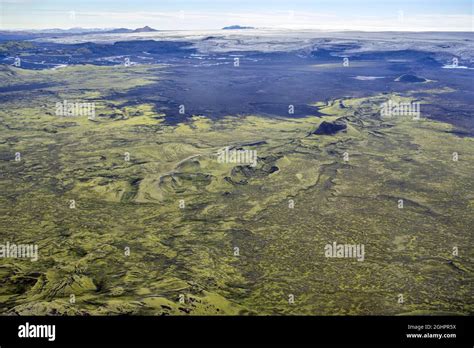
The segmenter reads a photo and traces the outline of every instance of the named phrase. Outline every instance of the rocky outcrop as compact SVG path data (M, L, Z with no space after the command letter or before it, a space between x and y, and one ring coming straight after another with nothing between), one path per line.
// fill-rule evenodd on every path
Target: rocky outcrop
M327 121L323 121L316 130L311 133L312 134L325 135L333 135L343 130L347 129L347 125L345 121L341 119L338 119L332 122Z
M396 82L411 83L416 83L427 82L427 79L413 75L407 74L403 74L405 75L402 75L396 79L395 80Z

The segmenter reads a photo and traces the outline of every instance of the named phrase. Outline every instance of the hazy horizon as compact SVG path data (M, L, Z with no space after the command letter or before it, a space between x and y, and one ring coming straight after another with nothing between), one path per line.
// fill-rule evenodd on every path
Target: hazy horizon
M320 1L298 0L290 2L280 0L267 0L256 3L248 0L237 1L233 0L216 1L208 0L185 0L152 2L144 0L137 0L132 3L122 0L112 1L108 0L94 1L88 0L73 4L58 0L46 0L39 3L32 0L1 0L0 5L0 30L40 30L82 28L86 29L113 28L139 28L147 25L158 30L216 30L229 25L248 26L271 29L378 31L455 31L466 32L473 31L474 18L472 1L468 0L443 1L439 0L388 1L364 0L356 2L347 0Z
M384 32L388 33L393 32L416 33L474 33L474 31L470 30L405 30L401 29L391 30L376 29L372 30L356 29L329 29L307 28L300 28L270 27L254 27L249 30L269 30L282 31L286 30L291 31L298 31L343 32L362 32L371 33ZM166 32L170 32L185 31L183 32L201 31L205 32L210 31L219 31L224 29L222 28L214 28L202 29L198 28L194 29L161 29L153 27L149 25L144 25L140 27L130 27L126 26L118 27L68 27L64 28L54 27L49 27L37 29L38 28L23 28L1 29L1 31L12 32L26 31L35 32L42 32L58 30L66 31L79 30L84 30L89 31L93 30L104 31L120 29L126 29L133 30L142 28L147 26L158 31Z

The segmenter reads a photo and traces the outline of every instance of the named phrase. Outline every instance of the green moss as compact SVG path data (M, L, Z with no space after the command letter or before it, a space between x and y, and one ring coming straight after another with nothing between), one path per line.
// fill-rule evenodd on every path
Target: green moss
M127 100L112 101L107 97L117 91L159 81L146 67L120 68L83 66L51 72L21 72L19 83L53 81L53 86L44 88L51 94L31 95L28 103L14 100L1 112L0 167L3 192L0 198L0 240L39 244L40 260L0 259L0 309L2 313L79 315L83 314L220 315L246 314L361 315L371 314L442 313L466 314L472 311L472 238L474 139L455 136L447 124L427 120L416 122L400 119L381 120L376 112L380 103L389 98L411 101L410 96L381 96L316 103L325 116L301 118L229 117L217 121L198 116L175 126L166 125L150 104L123 106ZM82 98L98 101L98 120L56 117L50 106L60 99L74 100ZM227 145L257 150L258 160L256 168L217 163L217 151ZM324 258L324 245L332 242L366 244L365 262ZM341 117L347 118L348 129L333 136L308 135L323 121ZM406 294L403 306L396 302L398 294ZM14 162L14 153L22 153L22 162ZM77 209L69 209L69 199L76 200ZM459 256L452 256L452 246L459 246ZM459 162L452 161L452 152L459 152ZM404 199L404 209L396 207L399 198ZM295 305L288 302L289 294L295 295ZM76 303L69 303L70 294L76 295ZM289 208L289 200L294 200L295 208ZM346 151L350 161L342 159Z

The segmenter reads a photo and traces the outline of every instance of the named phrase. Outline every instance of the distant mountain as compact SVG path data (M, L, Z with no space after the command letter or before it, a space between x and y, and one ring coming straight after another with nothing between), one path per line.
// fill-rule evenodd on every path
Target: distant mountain
M115 29L107 30L106 33L129 33L134 32L134 30L125 28L117 28Z
M141 28L138 28L132 31L133 32L137 33L146 32L154 32L159 31L148 26L145 26Z
M224 30L235 30L252 29L256 29L253 27L247 26L233 25L231 26L227 26L221 29Z

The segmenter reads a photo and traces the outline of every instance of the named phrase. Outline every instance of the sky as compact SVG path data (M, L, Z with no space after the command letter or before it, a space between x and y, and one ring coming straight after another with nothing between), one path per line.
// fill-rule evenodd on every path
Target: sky
M160 30L197 30L218 29L230 25L252 26L262 28L270 28L380 31L393 30L418 31L474 31L473 9L474 0L75 0L0 0L0 30L61 28L66 29L75 27L90 28L135 28L147 25Z

